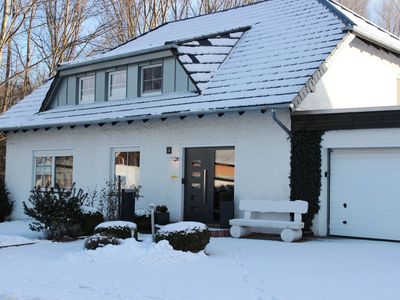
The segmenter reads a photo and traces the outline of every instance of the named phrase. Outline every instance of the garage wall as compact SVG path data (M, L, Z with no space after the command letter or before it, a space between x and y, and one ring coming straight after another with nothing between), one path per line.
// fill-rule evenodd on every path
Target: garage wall
M396 147L400 147L400 129L369 129L367 130L342 130L326 132L322 138L322 146L321 150L322 162L321 169L322 175L320 202L321 209L316 217L315 217L313 229L316 235L323 236L327 235L328 226L328 181L324 173L328 171L328 149L333 148L375 148Z
M289 199L290 142L285 132L273 122L271 114L256 112L247 112L241 116L236 113L226 114L220 118L215 114L198 119L196 116L188 117L183 120L171 118L163 122L159 120L151 120L146 123L138 121L128 125L105 125L101 128L95 125L88 128L78 127L72 130L68 127L60 130L55 129L15 133L8 134L7 151L6 181L12 196L16 201L15 218L24 218L21 201L26 201L33 184L33 151L44 150L71 149L74 157L73 179L79 187L86 189L100 189L111 176L111 148L116 147L139 147L141 154L141 182L144 197L137 202L138 207L146 207L152 202L169 205L172 220L178 220L182 218L183 198L181 179L183 171L183 147L218 146L235 146L235 185L236 207L240 198L267 199ZM289 112L278 112L279 118L289 125L290 121ZM179 162L171 161L171 155L166 154L166 146L171 146L173 150L172 156L179 156Z
M384 50L375 47L361 40L353 35L349 35L342 44L327 62L327 70L315 87L315 91L308 94L298 108L298 110L309 110L362 107L391 106L399 104L397 98L397 79L400 75L400 58Z

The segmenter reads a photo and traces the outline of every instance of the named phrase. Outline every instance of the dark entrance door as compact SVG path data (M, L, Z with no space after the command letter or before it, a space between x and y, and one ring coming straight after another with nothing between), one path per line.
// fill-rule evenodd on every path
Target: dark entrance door
M191 148L186 149L185 162L185 197L184 214L185 220L198 221L206 223L212 223L213 219L213 197L214 189L213 185L214 171L214 148Z
M231 205L233 210L234 171L234 147L219 147L217 148L187 148L185 152L185 187L184 218L186 220L202 222L208 224L218 224L225 213L221 211L222 206L227 207L227 205L221 205L228 201Z

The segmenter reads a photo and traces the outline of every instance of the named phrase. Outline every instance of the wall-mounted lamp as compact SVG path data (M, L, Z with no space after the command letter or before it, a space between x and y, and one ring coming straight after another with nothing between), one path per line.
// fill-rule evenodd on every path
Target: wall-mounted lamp
M179 157L177 156L171 156L171 161L177 162L178 160L179 162Z

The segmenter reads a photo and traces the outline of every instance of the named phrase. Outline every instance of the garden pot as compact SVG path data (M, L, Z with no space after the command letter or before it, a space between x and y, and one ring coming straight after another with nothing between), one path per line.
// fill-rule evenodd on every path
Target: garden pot
M165 225L169 224L169 212L155 212L155 223L159 225Z

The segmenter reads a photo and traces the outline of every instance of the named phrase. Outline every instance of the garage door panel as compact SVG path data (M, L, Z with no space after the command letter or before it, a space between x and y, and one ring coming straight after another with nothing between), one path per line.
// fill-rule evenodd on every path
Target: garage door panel
M400 240L400 149L396 148L386 149L340 149L331 151L330 180L330 234L337 235L376 238Z

